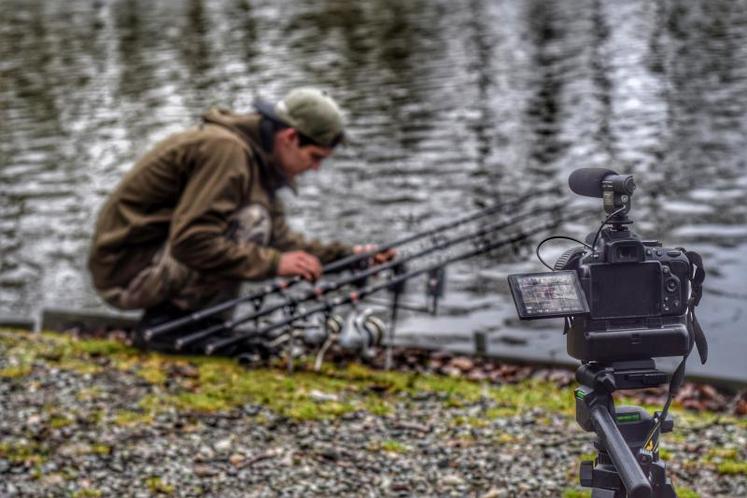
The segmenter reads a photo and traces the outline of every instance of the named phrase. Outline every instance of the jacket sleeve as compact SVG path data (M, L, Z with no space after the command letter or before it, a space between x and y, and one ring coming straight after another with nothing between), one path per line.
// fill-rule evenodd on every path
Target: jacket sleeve
M250 179L246 153L240 145L232 140L223 138L199 145L195 155L195 164L174 213L170 233L170 246L173 257L195 271L225 278L255 280L267 278L275 275L280 254L277 250L249 242L236 242L227 236L230 215L240 207Z
M317 240L307 240L302 234L292 231L288 226L285 217L285 211L284 204L279 198L275 197L271 210L272 224L273 229L271 242L270 243L272 247L282 252L300 250L307 252L319 258L322 263L325 264L349 255L353 253L353 248L346 244L340 242L336 242L323 243Z

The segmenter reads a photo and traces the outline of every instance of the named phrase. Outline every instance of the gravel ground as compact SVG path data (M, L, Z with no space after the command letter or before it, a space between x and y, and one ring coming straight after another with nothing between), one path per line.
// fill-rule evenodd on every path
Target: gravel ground
M443 390L377 390L372 387L332 390L327 383L314 390L307 383L291 398L318 405L353 406L365 397L368 408L377 398L386 409L348 409L332 417L292 417L271 408L272 391L260 400L247 397L219 410L187 408L168 403L155 409L155 401L195 387L202 379L198 360L117 352L117 363L100 348L85 347L85 353L58 339L14 335L12 340L7 332L0 335L0 497L31 496L120 497L179 496L242 497L251 496L409 496L546 497L589 496L577 493L578 463L592 452L592 435L583 432L567 410L556 413L548 406L510 407L487 387L464 380L464 391L482 389L485 395L461 397L452 384ZM730 416L680 412L674 434L665 434L662 443L669 474L683 497L747 497L747 419ZM271 373L294 390L295 377L279 370ZM570 387L556 387L557 391L572 396Z

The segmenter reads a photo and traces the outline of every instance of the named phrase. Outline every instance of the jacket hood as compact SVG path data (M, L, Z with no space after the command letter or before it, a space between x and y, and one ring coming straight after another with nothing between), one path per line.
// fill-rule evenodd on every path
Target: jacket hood
M202 116L203 122L207 124L217 125L225 128L238 136L253 152L257 158L262 172L272 190L277 190L285 186L290 187L294 193L298 193L296 181L288 178L274 161L271 154L272 137L264 137L261 128L262 115L258 113L239 114L223 108L212 108Z

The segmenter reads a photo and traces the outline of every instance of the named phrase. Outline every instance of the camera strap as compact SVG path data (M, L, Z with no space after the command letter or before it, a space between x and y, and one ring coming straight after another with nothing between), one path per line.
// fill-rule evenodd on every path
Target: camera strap
M704 332L697 319L694 308L698 305L702 297L703 283L705 276L705 270L703 266L702 257L696 252L683 250L690 263L690 273L689 278L691 285L691 293L686 312L687 328L692 339L690 349L685 355L673 374L670 382L668 398L661 412L656 414L655 421L641 450L652 451L658 450L658 440L655 436L659 432L662 422L666 419L669 408L674 397L679 390L684 381L686 363L693 346L697 347L701 363L705 364L708 354L707 341Z
M673 374L670 384L670 396L676 394L684 380L685 368L686 362L694 344L696 346L702 365L707 361L708 351L707 341L703 330L695 314L695 308L699 303L702 297L703 285L702 285L705 278L705 270L703 266L702 257L697 253L693 251L686 251L682 249L690 263L690 272L689 276L691 292L688 301L686 313L687 328L692 340L689 350Z
M688 304L687 314L688 324L688 328L693 336L695 344L697 347L702 365L707 361L708 349L706 338L704 333L695 315L694 309L699 303L702 297L702 285L705 278L705 270L703 266L702 257L697 253L693 251L684 252L690 261L691 271L690 281L691 283L691 295Z

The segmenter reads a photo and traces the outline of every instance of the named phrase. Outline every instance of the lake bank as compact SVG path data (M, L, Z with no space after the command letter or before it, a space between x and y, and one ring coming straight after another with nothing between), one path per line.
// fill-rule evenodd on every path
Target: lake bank
M326 366L321 374L299 371L289 376L284 370L262 368L246 370L226 359L143 354L114 341L76 340L69 336L1 331L0 336L0 390L4 411L0 427L0 470L4 495L91 496L325 496L342 494L352 496L475 496L493 497L582 496L577 485L578 463L592 451L591 438L574 423L572 389L528 375L517 383L493 384L440 375L377 371L355 364L339 367ZM677 427L662 439L663 456L681 497L741 496L747 491L746 418L676 409Z

